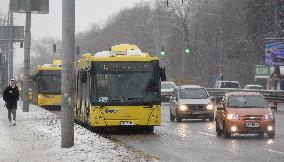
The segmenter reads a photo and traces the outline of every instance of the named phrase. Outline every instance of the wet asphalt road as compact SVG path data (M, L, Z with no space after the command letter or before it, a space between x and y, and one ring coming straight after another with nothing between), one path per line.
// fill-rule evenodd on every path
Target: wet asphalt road
M167 104L163 104L162 109L162 125L155 128L154 134L111 135L115 139L135 149L143 152L146 154L157 157L158 160L165 161L173 161L177 162L190 161L246 161L250 162L253 161L267 161L284 162L284 106L280 108L280 111L276 113L276 135L275 139L268 139L268 137L250 136L235 136L231 139L226 139L222 137L217 137L215 130L215 122L207 122L187 120L180 123L170 122L169 117L169 108Z

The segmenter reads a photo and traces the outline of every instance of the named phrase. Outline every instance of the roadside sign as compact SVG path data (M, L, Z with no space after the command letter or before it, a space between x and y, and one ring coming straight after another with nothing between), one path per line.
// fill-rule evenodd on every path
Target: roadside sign
M13 26L13 41L16 42L20 42L24 41L24 26ZM9 41L10 39L10 31L11 27L9 26L0 26L0 41Z
M269 77L272 73L274 71L271 71L270 66L264 65L255 65L255 78L269 78Z

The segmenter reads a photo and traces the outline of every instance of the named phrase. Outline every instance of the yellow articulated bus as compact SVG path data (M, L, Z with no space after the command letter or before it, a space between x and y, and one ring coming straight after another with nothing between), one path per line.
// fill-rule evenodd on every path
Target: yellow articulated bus
M46 64L41 66L37 66L32 75L32 93L33 103L44 108L51 109L60 108L61 106L61 81L62 61L60 60L55 60L54 59L53 64Z
M76 62L76 90L75 97L76 101L75 114L75 121L96 129L101 131L101 128L111 127L137 127L144 131L149 133L153 132L155 126L159 126L161 122L161 107L160 84L160 72L159 59L147 53L142 53L140 49L135 45L123 44L112 46L110 51L106 51L100 52L94 55L89 54L85 54L80 60Z

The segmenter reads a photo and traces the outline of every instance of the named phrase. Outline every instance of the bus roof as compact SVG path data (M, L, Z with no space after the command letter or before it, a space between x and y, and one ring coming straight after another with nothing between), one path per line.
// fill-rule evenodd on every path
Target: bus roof
M89 53L83 55L81 59L76 62L77 69L78 68L86 68L91 66L91 62L96 61L100 62L101 61L134 61L152 61L159 60L159 58L155 56L153 56L147 53L143 53L136 45L126 44L119 44L121 45L116 45L111 47L111 51L102 51L95 54L94 55Z

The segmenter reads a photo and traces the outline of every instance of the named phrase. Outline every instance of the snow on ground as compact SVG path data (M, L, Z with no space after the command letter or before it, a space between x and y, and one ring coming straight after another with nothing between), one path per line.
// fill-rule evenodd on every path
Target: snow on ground
M39 107L32 105L30 107L30 111L23 113L21 107L22 107L20 102L18 103L17 118L17 126L8 126L7 111L3 106L3 100L0 98L0 162L29 162L38 161L42 162L47 161L66 161L70 162L85 161L149 161L152 159L147 159L142 155L132 151L99 135L88 130L76 124L75 125L75 143L74 147L68 149L59 147L61 143L60 130L60 118L56 115Z

